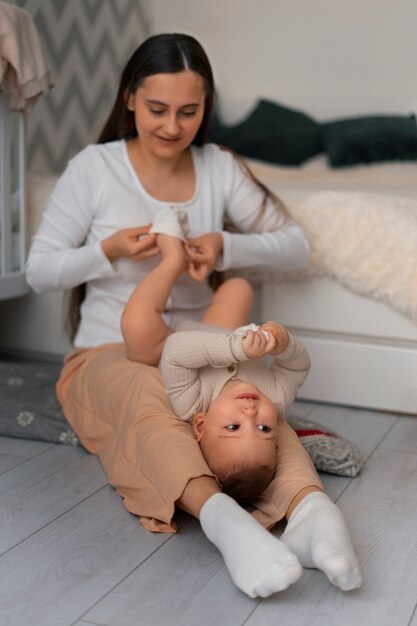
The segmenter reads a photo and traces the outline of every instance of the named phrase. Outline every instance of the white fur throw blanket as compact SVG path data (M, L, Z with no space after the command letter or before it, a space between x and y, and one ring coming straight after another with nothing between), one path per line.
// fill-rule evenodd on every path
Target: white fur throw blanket
M383 301L417 323L417 162L402 162L374 164L342 169L330 169L323 158L319 157L298 168L288 168L268 165L254 161L249 162L252 172L285 202L292 217L305 229L311 242L312 252L310 265L304 272L276 275L277 280L300 279L311 276L329 276L355 292Z
M305 230L309 237L312 250L310 265L305 271L290 274L294 278L303 278L307 276L328 276L336 279L345 286L358 293L367 295L390 304L394 309L417 321L417 199L348 191L311 191L307 192L285 192L281 194L291 215Z

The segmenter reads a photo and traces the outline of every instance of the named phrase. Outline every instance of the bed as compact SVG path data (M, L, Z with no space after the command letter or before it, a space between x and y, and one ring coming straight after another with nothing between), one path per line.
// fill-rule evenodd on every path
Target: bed
M25 142L25 116L23 112L10 111L6 102L6 97L4 93L0 93L0 300L18 297L28 292L24 272L26 248L25 195L26 157Z
M274 272L265 272L261 280L259 308L261 319L278 319L303 340L312 357L312 370L298 397L309 400L350 405L395 412L417 414L417 162L390 162L339 169L330 169L323 155L311 159L302 167L282 167L247 159L255 175L284 200L290 213L307 230L312 246L311 264L305 271L284 275Z

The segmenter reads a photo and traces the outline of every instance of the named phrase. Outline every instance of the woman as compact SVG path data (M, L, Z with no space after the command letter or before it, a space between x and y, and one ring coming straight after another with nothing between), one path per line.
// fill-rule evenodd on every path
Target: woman
M174 532L172 518L176 505L199 519L205 533L221 552L234 582L249 596L266 596L287 587L301 575L297 551L302 565L320 567L335 584L348 590L360 584L359 570L341 514L322 491L321 483L298 439L282 419L279 424L278 472L267 490L254 504L252 516L224 494L202 456L189 424L176 420L166 398L157 369L128 360L119 327L123 308L135 286L159 262L155 235L148 233L154 217L163 208L181 209L187 213L191 234L187 248L192 276L183 273L173 289L163 316L171 328L184 319L200 319L213 297L207 279L212 270L270 265L290 270L307 263L309 245L301 229L289 220L282 206L246 173L231 154L205 142L213 97L213 78L208 60L197 40L185 35L161 35L149 38L136 50L124 69L114 106L97 144L86 147L70 163L55 188L29 254L27 278L34 290L75 289L73 303L82 301L80 312L73 308L75 350L67 357L57 389L64 412L86 449L98 455L114 487L119 491L128 510L140 516L141 522L149 531ZM282 542L264 530L285 516L290 519ZM224 233L223 224L226 217L244 234ZM235 326L225 311L223 326ZM79 297L85 283L85 299ZM332 532L326 527L332 518Z

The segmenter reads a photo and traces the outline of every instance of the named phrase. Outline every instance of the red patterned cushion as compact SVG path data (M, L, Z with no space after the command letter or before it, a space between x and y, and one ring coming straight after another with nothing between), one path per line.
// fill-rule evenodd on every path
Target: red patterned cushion
M357 475L362 467L363 463L360 453L356 445L334 433L327 430L319 424L296 416L289 416L287 420L289 424L295 431L300 439L300 441L309 454L317 470L339 475L353 477Z

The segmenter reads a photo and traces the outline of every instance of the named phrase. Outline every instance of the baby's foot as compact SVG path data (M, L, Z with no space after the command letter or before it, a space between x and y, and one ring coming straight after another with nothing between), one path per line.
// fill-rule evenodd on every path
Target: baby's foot
M297 581L302 573L302 569L296 557L281 541L277 539L266 530L246 511L227 495L219 493L209 498L202 508L200 515L201 526L206 535L220 551L225 561L226 566L235 584L250 597L266 597L274 593L285 589L291 584Z
M178 239L185 243L188 235L188 217L185 211L180 211L173 209L167 208L161 210L155 215L152 226L148 232L153 233L169 235Z

